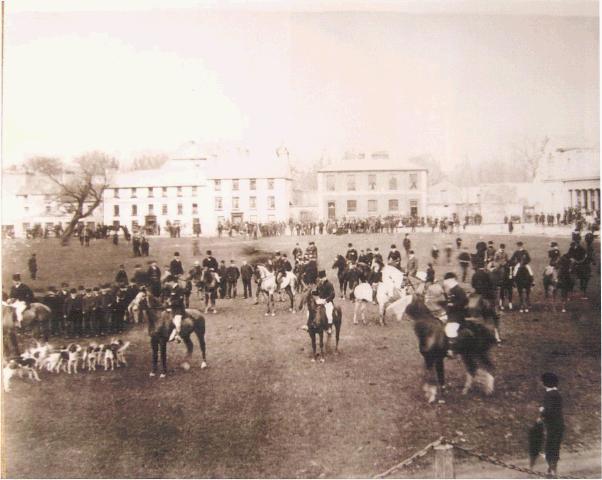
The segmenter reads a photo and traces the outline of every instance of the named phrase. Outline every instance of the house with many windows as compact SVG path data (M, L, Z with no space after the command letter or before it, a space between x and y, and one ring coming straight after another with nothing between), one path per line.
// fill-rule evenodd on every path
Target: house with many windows
M399 216L426 216L428 184L428 173L427 169L403 160L392 158L385 151L371 154L357 154L344 158L341 162L324 167L318 171L318 207L321 219L335 219L355 217L362 218L394 215Z
M267 155L252 155L247 149L233 148L224 148L208 151L194 142L189 142L159 169L118 173L104 197L105 224L124 225L133 230L143 227L147 232L158 232L170 226L179 226L182 234L215 235L219 222L241 223L245 222L260 223L288 220L291 195L291 181L288 154L284 148Z

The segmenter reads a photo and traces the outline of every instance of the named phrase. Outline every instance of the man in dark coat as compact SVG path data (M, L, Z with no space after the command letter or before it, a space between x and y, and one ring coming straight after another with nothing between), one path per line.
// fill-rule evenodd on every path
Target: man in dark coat
M334 306L333 301L336 295L334 287L331 282L327 279L325 270L318 271L318 278L317 293L321 302L324 306L329 326L328 333L332 333L333 314Z
M184 274L184 269L182 263L180 259L179 252L175 252L174 257L171 261L169 270L171 275L177 277Z
M161 271L158 266L156 261L152 261L150 266L147 271L147 276L149 284L150 292L154 297L159 297L161 293Z
M556 267L561 255L557 242L554 241L550 243L550 248L548 251L549 265L552 266Z
M37 274L38 268L37 264L36 253L32 254L28 261L28 267L30 274L30 278L35 281Z
M540 408L540 416L537 423L543 423L545 430L546 437L545 448L545 457L548 464L548 476L557 477L557 466L559 459L560 448L564 432L563 405L562 397L558 390L559 379L554 373L548 372L542 375L541 380L545 389L543 404ZM538 455L532 455L536 452L532 452L531 457L531 468L533 468Z
M220 278L219 285L219 287L220 299L224 299L226 296L227 287L227 283L226 272L227 270L224 259L220 263L219 267L217 272Z
M409 252L411 249L411 241L409 237L409 234L406 233L404 237L403 243L403 247L406 253L406 256L409 257Z
M51 310L50 331L51 335L59 335L61 330L60 329L60 321L63 314L63 306L61 302L61 299L58 295L55 286L49 286L46 294L42 302Z
M395 244L393 244L392 246L391 244L391 249L388 256L388 263L394 266L400 270L401 270L401 255L397 248Z
M21 282L21 275L17 273L13 275L13 285L8 296L14 301L15 312L17 321L21 326L23 312L34 302L34 295L32 291L28 286Z
M298 243L296 243L295 247L292 252L293 259L296 261L302 257L303 253L303 252Z
M468 269L472 260L468 251L468 247L464 247L460 254L458 255L458 259L459 263L462 273L462 283L465 283L467 278Z
M521 265L525 265L532 278L533 276L533 272L529 264L531 260L530 256L528 252L524 247L522 240L516 243L518 249L514 252L509 261L510 264L513 268L513 276L516 276L518 269Z
M68 336L81 335L81 327L83 318L83 304L81 296L79 296L76 289L72 288L69 293L69 296L65 299L64 310L64 314L67 324Z
M126 273L124 265L122 264L123 265L119 265L119 270L116 275L115 279L115 283L120 284L126 284L126 286L129 282L127 273Z
M380 252L378 247L375 247L374 250L373 263L375 262L381 265L381 269L383 265L384 267L384 263L382 255Z
M248 263L244 259L240 270L243 286L244 298L252 298L252 286L253 268Z
M462 326L465 320L467 311L466 310L468 303L468 297L457 281L456 274L449 272L444 275L443 286L447 296L447 307L448 323L455 322Z
M213 269L213 271L217 272L219 268L219 266L217 260L212 255L212 254L211 250L207 250L206 255L207 255L205 259L203 259L202 266L205 268Z
M142 256L149 256L150 246L150 245L146 237L142 236L140 242L140 247Z
M234 260L231 260L229 265L226 270L227 290L227 298L236 298L237 294L237 283L240 276L240 271L236 265L235 266Z
M346 260L350 263L356 263L358 259L358 254L357 250L353 247L352 243L348 243L348 249L345 256Z

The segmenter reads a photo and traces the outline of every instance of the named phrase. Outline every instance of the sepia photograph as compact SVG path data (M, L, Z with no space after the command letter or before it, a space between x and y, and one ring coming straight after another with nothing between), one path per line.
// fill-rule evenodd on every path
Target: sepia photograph
M0 88L2 349L0 472L1 478L601 478L600 103L599 2L590 0L1 0Z

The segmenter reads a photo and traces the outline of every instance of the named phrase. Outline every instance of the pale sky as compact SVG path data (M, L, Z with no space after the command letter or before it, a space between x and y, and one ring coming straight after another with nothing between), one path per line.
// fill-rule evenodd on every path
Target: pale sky
M450 166L467 156L474 161L507 155L511 143L547 135L575 145L598 145L599 133L599 36L597 4L589 1L505 2L444 1L420 2L270 2L153 2L111 1L8 2L5 12L4 127L3 163L18 163L33 155L55 155L65 158L98 148L126 161L140 152L172 152L187 140L239 143L261 151L285 145L301 162L313 162L324 153L336 158L345 150L388 150L403 158L429 153Z

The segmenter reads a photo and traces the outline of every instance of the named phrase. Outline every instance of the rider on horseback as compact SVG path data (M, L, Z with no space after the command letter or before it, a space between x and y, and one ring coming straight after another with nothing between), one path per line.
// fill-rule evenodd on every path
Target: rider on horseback
M392 248L391 249L388 256L388 261L390 265L394 266L401 271L401 255L397 248L395 244L392 244L390 248Z
M14 305L17 321L20 327L23 317L23 313L34 301L34 296L32 291L28 286L21 282L21 277L19 273L13 274L13 287L12 287L9 295L10 299L8 300Z
M327 333L332 334L333 314L334 306L333 301L335 297L335 292L334 287L331 282L330 283L326 277L326 273L323 269L318 272L318 279L317 293L320 300L315 303L324 305L324 307L329 327Z
M173 321L175 327L172 331L170 335L169 341L172 341L177 338L180 342L180 332L182 319L185 314L185 298L184 290L179 286L174 278L166 279L172 282L170 293L167 304L171 310Z
M445 326L445 330L446 336L450 339L450 343L453 343L453 340L458 337L458 332L464 324L467 312L468 298L466 294L457 281L456 274L449 272L444 275L443 286L447 299L447 303L446 308L448 320Z

